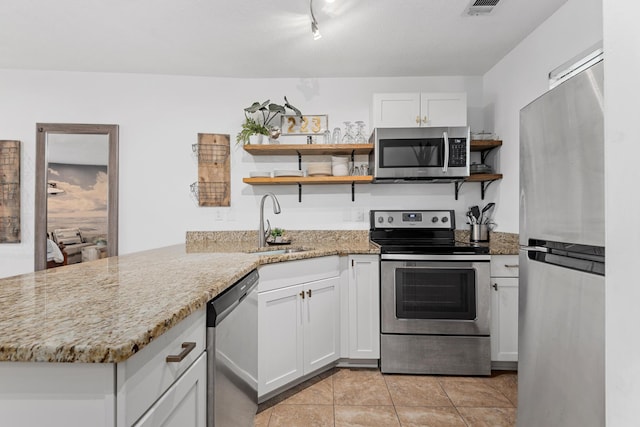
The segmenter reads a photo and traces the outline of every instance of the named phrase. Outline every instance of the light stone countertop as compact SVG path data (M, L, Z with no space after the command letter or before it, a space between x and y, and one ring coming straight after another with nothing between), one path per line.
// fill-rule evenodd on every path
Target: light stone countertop
M281 255L267 255L247 252L256 250L256 231L226 232L188 232L185 245L178 245L21 275L0 280L0 361L111 363L124 361L182 320L253 269L264 264L331 255L378 254L379 248L368 241L368 231L292 231L287 233L292 239L291 247L307 249L303 252Z
M262 264L337 254L360 253L376 253L377 248L366 240L352 241L343 239L308 242L303 245L314 250L286 255L264 255L242 252L255 249L255 243L228 240L216 241L202 236L221 236L212 232L200 234L199 242L189 239L187 245L178 245L0 279L0 361L60 362L115 363L124 361L193 312L205 306L207 302L253 269Z

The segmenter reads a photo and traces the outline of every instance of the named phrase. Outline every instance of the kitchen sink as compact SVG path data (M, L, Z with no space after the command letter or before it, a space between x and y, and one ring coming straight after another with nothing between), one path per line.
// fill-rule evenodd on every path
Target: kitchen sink
M262 249L254 250L250 251L250 253L255 253L261 255L279 255L297 253L306 251L311 250L306 248L288 248L284 249L264 248L260 248Z

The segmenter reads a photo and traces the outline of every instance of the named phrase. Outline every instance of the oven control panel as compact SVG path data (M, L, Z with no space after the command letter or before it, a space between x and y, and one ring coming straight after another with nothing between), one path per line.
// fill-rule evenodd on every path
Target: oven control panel
M455 229L454 211L450 210L434 210L398 211L371 211L371 229L378 229L403 228L442 229Z

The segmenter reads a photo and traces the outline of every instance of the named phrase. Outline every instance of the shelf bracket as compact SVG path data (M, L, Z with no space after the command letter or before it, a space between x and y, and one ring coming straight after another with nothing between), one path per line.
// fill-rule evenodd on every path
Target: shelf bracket
M454 182L455 190L455 200L458 200L459 195L459 191L464 183L464 181L456 181Z
M481 159L481 163L484 164L485 164L486 159L488 154L491 150L491 149L487 150L484 150L480 152Z
M302 201L302 184L300 183L298 183L298 200L300 204Z
M484 150L480 151L481 161L482 165L486 163L486 159L489 153L495 149L499 147L497 146L489 148L488 148Z
M352 181L351 186L351 196L352 202L355 202L355 182Z
M298 152L297 150L298 160L298 170L302 170L302 155L299 150Z
M351 153L351 160L352 164L354 163L355 159L355 150L352 150Z
M479 183L481 184L481 200L484 200L486 191L491 184L497 180L490 180L492 181L483 182Z

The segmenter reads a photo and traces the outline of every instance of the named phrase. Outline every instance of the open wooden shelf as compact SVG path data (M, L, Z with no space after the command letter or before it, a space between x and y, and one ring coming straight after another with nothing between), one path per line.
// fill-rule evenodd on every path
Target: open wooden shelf
M351 155L353 161L353 156L372 153L374 144L263 144L259 145L243 145L244 150L253 155L297 155L300 170L303 155ZM251 185L299 185L299 198L301 202L301 185L306 184L314 185L329 184L352 184L352 200L354 200L354 184L368 184L373 182L373 176L316 176L314 177L287 177L267 178L263 177L249 178L243 178L243 183ZM481 196L484 200L485 191L491 183L503 178L503 174L473 174L463 180L455 182L455 197L457 201L460 188L465 182L476 182L481 184ZM480 152L483 164L489 151L502 145L502 140L471 140L470 151L475 152Z
M482 151L492 149L498 147L502 145L502 140L471 140L470 150L473 152Z
M481 199L484 200L485 195L486 191L490 184L494 182L503 178L503 174L473 174L461 181L454 183L455 199L458 200L459 191L463 184L467 182L475 182L480 183L481 191Z
M254 145L248 144L243 146L244 150L253 155L334 155L369 154L373 149L373 144L268 144Z
M463 180L466 182L482 182L498 180L503 178L503 174L473 174Z
M283 185L306 184L365 184L373 182L373 176L313 176L311 177L283 177L269 178L265 177L247 178L243 178L243 183L254 185Z

